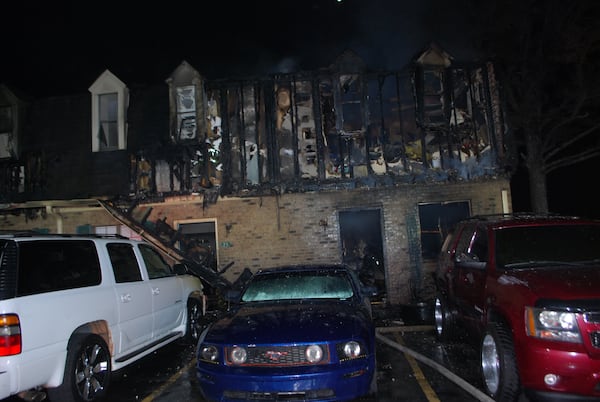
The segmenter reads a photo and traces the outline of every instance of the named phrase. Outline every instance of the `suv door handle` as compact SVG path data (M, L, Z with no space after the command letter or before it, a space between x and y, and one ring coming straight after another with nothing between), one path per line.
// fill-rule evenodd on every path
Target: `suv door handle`
M156 288L152 288L152 294L155 295L159 294L160 292L160 290L157 286Z
M121 302L126 303L131 301L132 299L132 298L131 294L122 294L120 298L121 300Z

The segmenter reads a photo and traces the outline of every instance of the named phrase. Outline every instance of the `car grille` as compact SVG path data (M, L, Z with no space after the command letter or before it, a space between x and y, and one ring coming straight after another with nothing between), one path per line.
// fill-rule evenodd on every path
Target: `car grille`
M591 323L598 324L600 323L600 312L589 312L584 314L584 318L587 323Z
M325 364L329 363L330 358L328 344L320 344L324 354L323 359L317 363L310 363L306 358L305 351L308 345L271 346L266 346L246 347L247 355L247 361L240 366L295 366L304 365ZM229 357L229 347L225 354ZM228 360L227 365L233 365Z
M591 344L595 348L600 348L600 330L593 331L593 329L597 329L600 324L600 312L594 311L596 312L588 312L584 313L584 321L586 326L588 326L589 335Z
M600 348L600 333L598 332L594 332L590 333L590 339L593 346L597 348Z

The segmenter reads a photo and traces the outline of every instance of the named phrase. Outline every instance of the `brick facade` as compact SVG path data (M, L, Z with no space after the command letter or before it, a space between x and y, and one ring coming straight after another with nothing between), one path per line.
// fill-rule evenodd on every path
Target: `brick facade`
M284 264L294 264L310 262L340 262L342 253L339 231L339 212L354 209L377 209L381 211L384 258L386 273L387 303L392 304L411 303L411 282L418 280L417 286L423 293L422 298L429 298L431 289L430 274L435 268L435 261L419 259L420 238L418 204L423 203L439 203L453 201L469 201L472 215L511 212L509 179L497 178L467 182L408 184L385 188L367 188L326 192L296 193L257 197L221 197L214 203L204 203L202 197L173 198L163 203L140 205L138 213L152 207L146 221L155 222L162 220L175 228L178 222L214 220L216 229L218 268L234 263L223 275L231 282L246 268L255 271L260 268ZM40 216L3 215L0 224L1 230L46 230L52 233L76 233L82 225L105 226L118 224L103 208L64 208L57 211L50 209Z

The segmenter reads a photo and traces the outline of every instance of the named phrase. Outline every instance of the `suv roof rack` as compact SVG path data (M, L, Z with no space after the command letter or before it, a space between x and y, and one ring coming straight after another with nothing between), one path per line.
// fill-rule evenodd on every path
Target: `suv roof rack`
M476 220L494 221L495 220L501 221L502 220L522 220L545 219L566 219L564 220L583 219L578 216L572 216L555 213L545 213L523 212L515 212L513 213L483 214L479 215L475 215L464 219L465 221Z
M0 237L4 238L27 237L57 237L70 238L74 237L83 238L101 238L124 239L129 239L129 238L119 234L69 234L47 233L32 231L18 231L0 230Z

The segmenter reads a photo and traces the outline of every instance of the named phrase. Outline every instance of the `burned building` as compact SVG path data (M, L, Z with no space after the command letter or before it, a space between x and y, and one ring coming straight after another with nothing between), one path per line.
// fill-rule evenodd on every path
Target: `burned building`
M492 63L460 62L433 43L417 54L405 68L397 71L373 71L352 51L343 52L331 65L318 70L210 81L185 60L162 83L130 84L116 71L105 70L83 93L29 100L16 94L14 88L0 87L0 230L31 230L54 233L114 233L151 240L176 259L192 259L207 268L206 282L234 283L244 272L281 264L330 261L347 263L360 269L367 256L379 262L378 282L388 304L408 303L428 296L435 259L446 231L457 219L474 214L511 212L510 178L507 167L507 131Z

